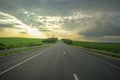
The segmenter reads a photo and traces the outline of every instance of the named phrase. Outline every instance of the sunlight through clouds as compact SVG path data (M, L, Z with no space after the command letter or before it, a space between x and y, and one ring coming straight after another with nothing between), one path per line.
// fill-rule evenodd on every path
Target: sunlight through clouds
M0 26L0 28L3 28L1 32L0 30L1 36L5 36L3 37L7 36L11 37L9 36L14 37L24 37L22 36L26 37L24 36L28 37L28 36L31 37L46 38L46 36L36 28L31 28L33 27L27 26L27 25L23 23L19 20L13 16L2 12L0 12L0 16L5 18L1 20L0 19L0 24L2 24L2 26ZM7 24L9 26L6 26ZM5 26L3 26L4 24ZM24 31L24 35L23 34Z
M120 1L116 0L90 0L92 1L84 0L0 0L0 35L2 35L6 34L6 36L9 36L10 35L6 33L11 31L11 36L13 32L17 34L13 36L17 36L18 35L17 33L31 37L44 38L50 37L55 35L56 37L61 38L67 38L75 40L100 41L114 41L118 42L120 41L119 37L120 37L120 11L120 7L119 3ZM20 34L18 37L22 37Z

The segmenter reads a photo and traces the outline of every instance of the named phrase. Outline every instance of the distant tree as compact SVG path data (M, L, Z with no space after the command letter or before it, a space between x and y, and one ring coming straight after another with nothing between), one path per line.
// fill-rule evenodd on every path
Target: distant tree
M62 39L63 42L68 44L72 44L74 42L72 40L68 39Z
M48 43L53 43L58 41L58 39L54 37L50 38L48 38L42 41Z

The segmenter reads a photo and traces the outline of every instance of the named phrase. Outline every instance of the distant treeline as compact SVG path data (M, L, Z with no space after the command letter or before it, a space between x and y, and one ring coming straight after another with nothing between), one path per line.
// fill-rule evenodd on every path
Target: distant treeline
M63 42L68 44L72 44L74 42L72 40L68 39L62 39Z
M53 37L52 38L44 39L43 42L48 43L53 43L58 41L58 39Z

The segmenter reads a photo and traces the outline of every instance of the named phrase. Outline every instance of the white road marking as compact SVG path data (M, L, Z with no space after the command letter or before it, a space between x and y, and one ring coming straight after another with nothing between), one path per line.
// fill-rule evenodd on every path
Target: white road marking
M63 54L66 54L65 50L64 52L63 50Z
M42 54L49 49L51 48L49 48L33 56L28 58L17 64L1 72L0 71L0 75L1 75L17 67L28 61L29 61Z
M81 53L86 55L97 60L98 61L102 62L111 66L115 68L120 69L120 67L112 64L108 62L98 58L85 53Z
M73 76L75 80L79 80L78 76L76 75L78 74L73 74Z

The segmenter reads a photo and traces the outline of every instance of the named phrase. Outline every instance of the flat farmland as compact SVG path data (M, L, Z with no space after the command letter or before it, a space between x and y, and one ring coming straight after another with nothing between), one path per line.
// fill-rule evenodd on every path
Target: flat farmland
M0 50L14 48L19 48L17 47L21 48L19 47L25 47L38 46L42 45L43 43L42 44L43 39L29 38L0 38Z

